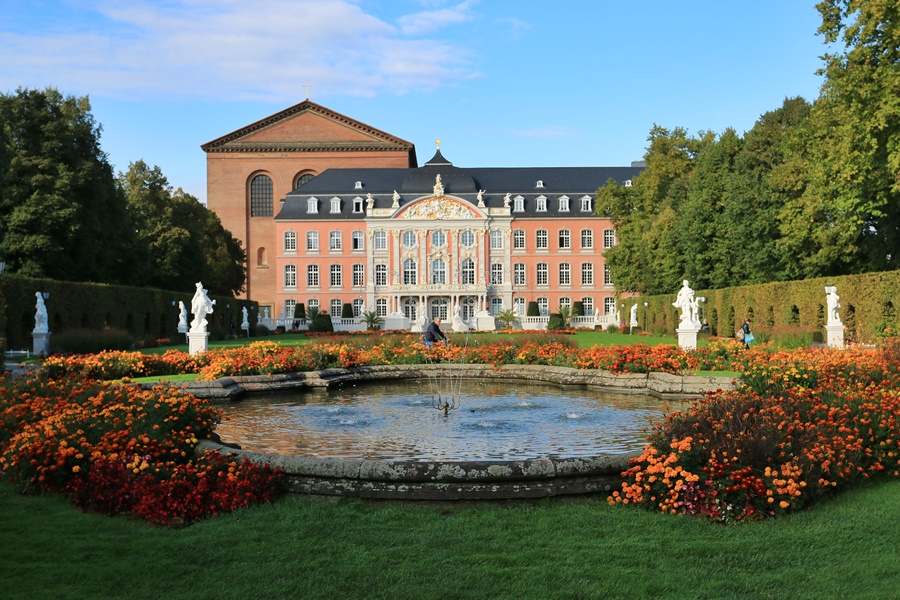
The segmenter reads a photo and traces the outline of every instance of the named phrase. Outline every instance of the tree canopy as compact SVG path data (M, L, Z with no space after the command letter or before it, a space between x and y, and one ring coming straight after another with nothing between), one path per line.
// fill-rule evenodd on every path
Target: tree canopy
M158 167L149 168L142 160L132 164L127 173L116 176L100 146L101 126L94 121L88 97L65 96L52 87L42 90L19 89L13 94L0 94L0 250L10 271L35 277L156 287L166 289L191 289L198 279L214 294L229 295L243 290L245 275L245 255L238 241L223 228L217 216L180 188L174 191Z

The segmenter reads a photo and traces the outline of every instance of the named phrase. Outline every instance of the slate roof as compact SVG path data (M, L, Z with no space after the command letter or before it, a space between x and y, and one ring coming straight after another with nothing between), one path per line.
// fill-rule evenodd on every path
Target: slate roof
M554 216L577 217L580 212L580 198L586 194L594 198L597 189L611 179L621 186L644 170L644 166L616 167L544 167L476 168L465 169L454 166L442 156L439 149L434 157L420 168L375 168L329 169L288 194L276 220L312 220L363 219L366 212L353 212L353 200L371 193L374 199L374 208L391 208L395 189L400 195L401 208L422 197L432 195L436 176L440 173L445 195L457 197L477 205L477 191L484 189L483 200L486 208L503 207L504 196L509 193L513 199L520 194L524 199L524 212L511 212L514 218L545 218ZM558 213L558 198L564 195L570 198L570 211ZM319 200L318 213L307 213L307 201L312 196ZM330 213L330 200L335 197L341 198L341 213ZM536 199L543 195L547 200L547 211L536 212ZM356 182L361 182L362 188L355 189ZM542 181L543 187L535 187L538 181Z

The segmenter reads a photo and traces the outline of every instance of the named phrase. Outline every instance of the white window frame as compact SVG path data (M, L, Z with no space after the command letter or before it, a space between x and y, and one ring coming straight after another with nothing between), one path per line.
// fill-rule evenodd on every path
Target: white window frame
M375 264L375 285L380 286L386 286L388 283L388 272L387 265L383 264Z
M559 264L558 269L558 278L560 286L571 286L571 263L564 262Z
M560 250L571 250L571 231L568 229L559 229L558 232L558 246Z
M283 236L284 252L289 253L297 253L297 233L291 230L289 231L285 231Z
M331 264L329 270L329 288L342 288L342 268L340 264Z
M342 251L342 238L341 231L329 231L329 251L333 251L337 252Z
M536 245L535 243L536 250L549 250L549 237L548 230L544 229L538 229L535 233Z
M339 298L334 298L330 300L330 317L340 317L342 312L343 305L343 301Z
M526 231L523 229L517 229L513 231L513 250L526 250Z
M418 242L416 232L412 230L404 230L401 235L401 245L406 248L411 248L416 246Z
M558 198L558 212L570 212L570 200L568 196L564 195Z
M473 247L475 244L475 236L473 231L467 229L460 233L460 243L462 247L469 248Z
M603 233L603 245L604 249L610 248L616 245L616 234L615 229L605 229Z
M547 212L547 198L542 195L536 198L536 209L535 207L536 212Z
M526 285L526 263L515 263L513 267L513 284L518 286L522 286Z
M310 197L307 201L307 214L318 214L318 199L314 197Z
M490 242L490 249L495 250L501 250L504 248L503 241L503 232L498 229L492 229L489 234Z
M475 283L475 262L471 259L467 258L462 261L460 268L461 272L461 284L471 285Z
M594 267L593 263L586 262L581 264L581 286L594 286Z
M592 212L592 197L587 195L581 197L581 212Z
M292 264L287 264L284 268L284 287L290 289L296 289L297 285L297 269L296 265Z
M352 265L352 283L353 287L360 287L365 286L365 265L361 263L357 263Z
M490 275L491 285L503 285L504 281L504 277L503 266L501 263L492 263L490 269Z
M446 284L446 274L447 270L445 261L440 258L432 260L431 267L431 284Z
M354 230L351 235L351 251L357 251L357 252L365 250L365 232L358 230Z
M314 230L307 232L306 237L306 247L307 251L315 252L319 252L319 232Z
M549 286L549 267L548 263L536 263L536 285L540 287L545 287Z
M514 203L513 212L524 212L524 196L519 195L514 198Z
M340 213L340 198L336 197L332 197L330 201L330 213L335 214Z
M307 266L307 288L318 288L320 285L320 274L319 265L315 264L311 264Z
M378 230L374 232L374 248L376 251L383 250L387 250L387 238L386 231L382 230Z

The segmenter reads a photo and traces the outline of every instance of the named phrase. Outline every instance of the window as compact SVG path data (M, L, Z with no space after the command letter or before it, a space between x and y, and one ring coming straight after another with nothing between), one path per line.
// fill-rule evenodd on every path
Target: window
M536 231L536 249L540 250L544 250L548 249L548 231L541 229Z
M307 211L309 214L313 214L317 213L318 200L314 197L310 197L307 202Z
M567 250L571 249L571 232L567 229L561 229L558 233L559 250Z
M318 299L312 298L308 300L307 305L309 311L318 311L320 307L320 304Z
M526 235L525 230L518 229L513 231L513 249L520 250L524 250L526 247Z
M363 213L363 199L359 197L355 197L353 200L353 213Z
M360 181L356 181L354 187L354 189L363 189L363 183Z
M330 266L330 286L333 288L338 288L342 286L342 272L341 265L335 264Z
M543 188L544 186L543 182L542 180L538 180L536 183L535 187L538 188Z
M616 235L614 229L606 229L603 234L604 244L604 249L612 247L616 245Z
M514 209L513 207L514 212L524 212L524 197L520 196L516 196L514 199Z
M406 298L403 302L403 315L411 321L414 321L417 317L418 303L416 299L412 298Z
M376 301L376 313L378 316L385 317L388 313L387 308L388 304L387 303L387 299L383 298L377 298Z
M548 272L548 265L545 263L538 263L536 266L536 284L539 286L547 286L549 283Z
M286 231L284 234L284 252L297 252L297 236L296 232L292 231Z
M340 231L331 231L329 235L329 249L332 251L338 251L342 250L342 239Z
M353 282L352 285L355 287L365 286L365 268L364 264L354 264L352 267L352 278Z
M503 232L499 230L490 230L490 248L493 250L498 250L503 249Z
M605 297L604 300L604 315L614 315L616 311L615 301L615 297Z
M582 263L581 268L581 282L582 286L591 286L594 284L593 269L593 263Z
M609 269L607 265L604 265L603 272L604 281L604 285L613 285L611 274Z
M379 286L383 286L387 285L387 266L384 264L375 264L375 285Z
M536 200L536 212L546 212L547 208L547 200L545 196L539 196Z
M251 216L273 216L273 184L271 178L266 175L260 174L253 178L250 185L250 198Z
M387 250L387 238L385 230L379 230L374 232L374 244L375 250Z
M568 297L560 297L558 305L560 308L572 310L571 309L571 299Z
M351 249L354 251L360 251L365 249L365 240L363 231L353 231L351 238Z
M432 262L431 281L432 284L446 284L446 266L444 260L440 259L437 259Z
M293 319L295 315L296 303L296 299L285 299L284 310L285 318L289 319Z
M491 265L491 285L502 285L504 281L503 264L495 263Z
M320 284L319 281L319 266L314 264L307 266L307 287L312 288L318 288Z
M503 302L502 298L492 297L490 300L490 304L489 311L490 315L495 316L500 313L503 309Z
M409 248L414 247L417 241L415 232L411 230L407 230L402 233L402 246Z
M586 195L581 198L581 211L586 212L591 212L592 208L591 204L591 197Z
M296 265L289 264L284 266L284 286L287 288L296 288L297 284L297 272Z
M460 242L463 247L471 247L474 245L475 241L474 233L470 230L464 230L460 235Z
M330 204L331 205L330 212L333 213L340 213L340 198L335 197L331 199Z
M442 298L438 298L433 300L431 304L431 319L437 318L446 319L448 315L448 301Z
M624 187L632 187L632 180L626 180L625 183Z
M526 265L523 263L515 263L513 271L514 277L514 285L525 285L526 281Z
M340 298L335 298L330 301L330 315L333 317L340 317L342 313L342 302Z
M475 284L475 266L473 260L468 258L463 260L461 265L462 279L462 284Z
M589 316L593 315L594 310L593 303L593 297L583 297L582 301L584 316Z
M295 189L303 185L313 179L316 175L309 173L301 175L296 179L295 185Z
M417 267L416 262L412 259L406 259L403 264L403 285L415 285L417 282Z
M307 251L313 251L318 252L319 248L319 231L308 231L306 235L306 245Z
M581 232L581 249L593 249L593 233L591 229L582 229Z
M549 300L545 297L541 297L536 300L538 305L540 316L549 316Z
M559 285L563 286L567 286L571 285L571 265L568 263L561 263L559 266Z
M364 310L364 300L360 298L352 300L353 313L354 317L360 317Z
M433 231L431 238L431 242L432 246L439 247L443 247L446 243L446 234L442 231Z
M569 212L570 208L570 201L569 197L564 195L564 196L559 197L558 202L558 212Z

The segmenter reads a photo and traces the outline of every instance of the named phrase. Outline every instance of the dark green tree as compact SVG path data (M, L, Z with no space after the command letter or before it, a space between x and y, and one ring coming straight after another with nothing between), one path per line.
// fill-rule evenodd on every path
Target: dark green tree
M63 96L57 89L31 90L19 88L15 94L0 94L0 239L0 251L4 254L10 271L30 276L79 281L122 282L130 268L128 246L129 233L124 201L117 189L111 166L99 145L101 127L94 121L88 97Z

